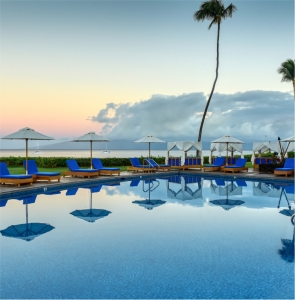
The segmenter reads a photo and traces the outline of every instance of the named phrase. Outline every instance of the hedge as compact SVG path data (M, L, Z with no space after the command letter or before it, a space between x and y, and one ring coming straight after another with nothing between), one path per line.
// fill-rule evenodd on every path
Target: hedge
M80 167L90 167L90 158L84 158L62 157L30 157L29 160L35 160L39 167L47 168L62 167L67 167L66 160L71 159L75 159ZM129 158L101 158L102 163L105 167L120 166L130 166L131 164ZM23 166L23 162L25 159L25 157L15 157L12 156L8 157L0 157L0 161L5 163L9 166ZM165 163L165 157L152 157L157 163L161 164ZM142 164L144 159L146 157L138 157Z
M90 158L84 158L62 157L30 157L30 159L35 160L38 166L46 168L63 167L67 167L66 162L67 159L75 159L81 167L90 167ZM102 163L105 167L120 166L130 166L131 164L129 158L101 158ZM0 161L5 163L10 166L22 166L25 159L25 157L15 157L11 156L9 157L0 157ZM161 164L165 164L165 157L159 157L161 156L155 157L151 156L157 163ZM250 163L252 154L247 154L243 156L248 159L246 160ZM266 153L261 155L264 157L273 157L273 153ZM204 155L204 163L209 163L209 157ZM289 152L288 155L289 158L294 158L294 152ZM143 159L146 158L141 156L139 159L143 164ZM241 157L236 155L236 158Z

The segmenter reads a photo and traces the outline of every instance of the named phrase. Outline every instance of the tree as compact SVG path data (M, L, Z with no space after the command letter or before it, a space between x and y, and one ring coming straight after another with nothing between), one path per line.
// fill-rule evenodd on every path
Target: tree
M204 122L211 99L213 95L216 83L218 78L219 58L219 48L220 28L221 22L227 18L232 16L232 14L238 9L231 3L226 9L222 0L210 0L202 3L199 10L194 14L194 19L197 21L202 21L207 20L211 21L211 22L208 28L210 30L213 24L217 24L218 28L217 35L217 47L216 70L216 74L212 89L210 94L205 108L200 126L198 140L200 143L201 139L203 126Z
M281 64L280 68L277 69L278 73L282 75L282 82L292 82L293 86L294 98L295 101L295 83L294 64L294 60L290 59L287 59L286 61Z

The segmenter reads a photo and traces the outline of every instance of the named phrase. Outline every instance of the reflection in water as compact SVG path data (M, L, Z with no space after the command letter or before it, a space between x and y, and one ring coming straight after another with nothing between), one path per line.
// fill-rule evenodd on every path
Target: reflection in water
M167 185L167 196L170 198L179 200L184 201L196 199L201 199L202 197L202 180L200 177L180 176L176 175L178 176L173 176L168 179L166 183ZM171 183L175 184L180 184L181 188L176 191L175 192L172 188ZM193 192L192 188L187 185L192 183L197 183L198 188L194 191Z
M237 206L244 204L246 202L239 200L222 199L218 200L213 200L209 202L213 204L221 207L225 210L229 210L234 207Z
M270 183L258 182L257 184L253 183L253 195L258 196L269 197L274 198L278 198L278 201L277 208L280 208L282 200L285 199L287 204L288 209L284 209L279 212L280 213L286 216L291 216L294 214L294 210L291 209L291 205L289 201L290 200L295 197L294 196L294 184L282 183L284 184L274 183Z
M229 210L236 206L242 205L246 202L239 200L228 199L229 195L230 196L242 195L242 188L243 186L247 186L246 182L242 180L237 180L236 183L232 181L227 182L227 183L222 179L215 179L215 183L211 182L210 188L211 192L217 195L226 197L226 199L219 199L210 201L211 204L217 205L221 207L225 210Z
M253 183L253 195L256 196L270 197L275 198L279 198L281 193L280 188L277 188L275 187L271 184L269 183L259 182L257 183Z
M24 224L12 225L3 230L0 231L3 236L8 237L17 238L28 241L32 241L33 239L54 229L54 227L48 224L44 223L28 223L28 204L31 204L35 202L37 196L36 195L34 196L30 196L25 198L21 198L17 200L23 200L23 202L26 206L26 223Z
M166 203L167 202L159 199L150 199L151 196L150 193L159 187L160 183L158 180L154 179L149 179L151 180L142 180L142 189L144 192L148 192L148 199L142 200L136 200L131 203L133 203L143 207L149 210L151 210L156 207L160 206ZM130 187L132 183L133 185L131 186L137 186L138 184L137 180L130 183ZM146 184L149 186L145 187L145 185Z
M111 213L110 211L102 209L96 209L92 208L92 194L95 193L100 192L102 185L98 185L98 186L88 188L90 193L90 208L88 209L80 210L76 210L70 213L72 215L88 222L94 223L97 220L107 216ZM69 189L66 194L67 196L71 196L75 195L78 189L79 188L74 188L76 189Z
M283 215L290 217L294 214L294 209L284 209L278 212L281 213Z

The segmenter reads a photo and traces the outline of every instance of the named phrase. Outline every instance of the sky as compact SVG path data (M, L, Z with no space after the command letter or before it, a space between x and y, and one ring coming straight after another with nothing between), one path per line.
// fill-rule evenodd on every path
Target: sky
M29 127L60 140L70 139L92 131L112 139L123 139L134 140L148 134L168 140L197 140L201 117L215 77L217 27L213 26L208 31L209 21L196 22L192 16L199 8L202 1L8 1L2 0L0 4L1 21L0 32L1 51L0 136L4 136L24 127ZM277 70L283 61L294 56L294 2L289 0L269 1L234 0L224 2L226 6L233 2L238 11L230 18L222 22L220 36L220 60L219 77L203 130L203 141L210 141L227 134L249 141L261 141L267 135L269 139L285 138L294 134L294 101L291 83L282 83Z

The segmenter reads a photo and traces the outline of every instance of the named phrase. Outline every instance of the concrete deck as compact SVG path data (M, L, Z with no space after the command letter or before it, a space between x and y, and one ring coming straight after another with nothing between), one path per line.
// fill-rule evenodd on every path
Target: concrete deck
M294 183L294 176L274 176L273 174L259 173L250 168L248 172L231 173L217 172L206 172L194 169L184 171L174 170L168 172L166 171L161 171L154 173L128 172L121 172L121 176L102 176L91 178L61 177L60 182L37 182L32 185L25 184L18 187L14 185L0 185L0 197L12 197L21 194L42 193L52 191L57 191L77 186L85 187L100 184L107 184L109 185L127 180L137 179L140 175L142 178L159 177L163 178L172 176L173 175L200 175L204 178L214 178L218 177L233 178L240 178L249 181L276 181L284 183Z

